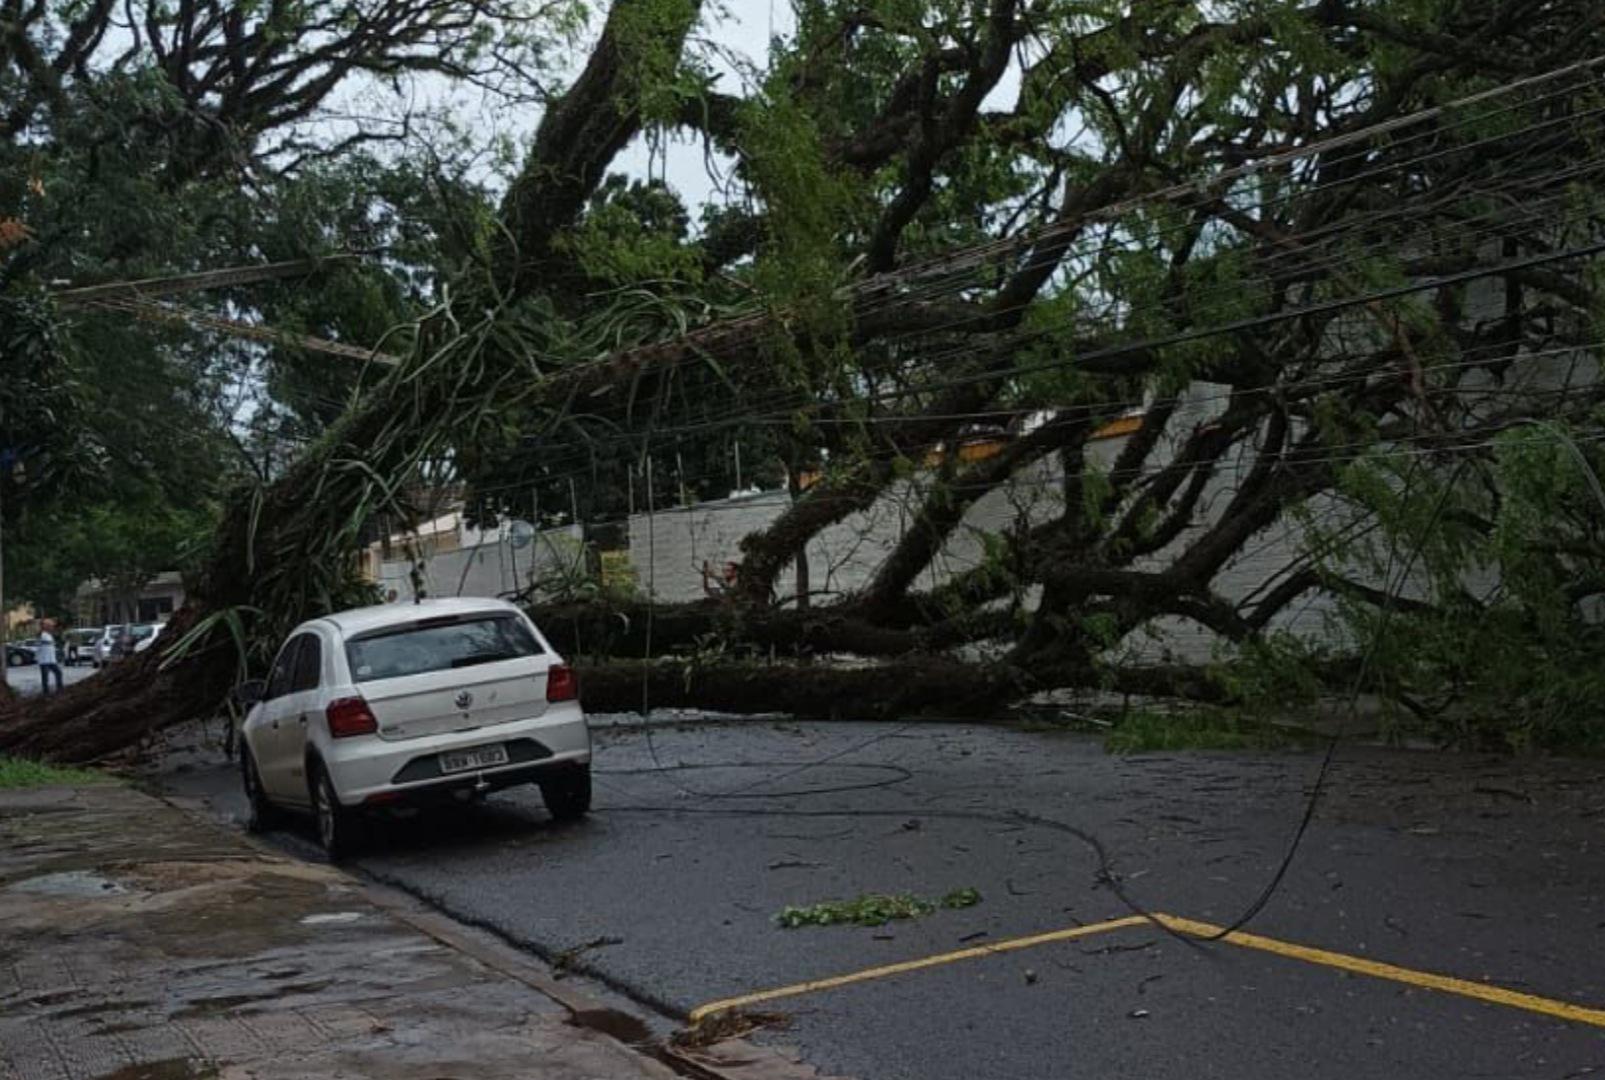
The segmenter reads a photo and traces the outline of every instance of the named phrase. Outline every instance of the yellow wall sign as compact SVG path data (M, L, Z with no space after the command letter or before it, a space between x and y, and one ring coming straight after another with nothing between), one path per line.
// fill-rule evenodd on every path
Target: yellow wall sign
M632 589L636 583L636 573L627 550L614 550L600 552L600 568L603 587L610 588Z

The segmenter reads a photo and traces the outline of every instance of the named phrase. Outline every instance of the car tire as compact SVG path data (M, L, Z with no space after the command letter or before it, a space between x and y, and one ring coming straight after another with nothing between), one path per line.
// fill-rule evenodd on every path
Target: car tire
M321 763L313 761L308 770L309 788L319 844L331 862L338 862L350 856L360 847L362 824L359 815L341 804L327 771Z
M560 821L572 821L584 817L591 809L592 793L591 771L589 764L566 769L563 773L538 782L546 807L554 819Z
M254 758L248 747L243 747L240 759L243 785L248 802L247 831L254 833L271 831L283 825L284 815L266 796Z

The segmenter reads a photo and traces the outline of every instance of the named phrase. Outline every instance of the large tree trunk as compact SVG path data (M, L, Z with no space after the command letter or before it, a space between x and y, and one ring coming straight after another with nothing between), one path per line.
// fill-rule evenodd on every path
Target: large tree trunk
M581 701L590 712L637 712L647 708L694 708L745 714L781 713L799 717L835 720L924 720L997 718L1007 714L1009 705L1031 690L1031 680L1023 673L1003 667L965 664L942 658L923 657L870 666L830 667L821 665L717 663L700 667L690 661L633 662L620 660L580 666Z

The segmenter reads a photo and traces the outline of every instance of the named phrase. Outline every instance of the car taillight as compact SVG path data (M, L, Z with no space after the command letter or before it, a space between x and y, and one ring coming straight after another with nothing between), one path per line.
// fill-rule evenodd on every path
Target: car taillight
M331 702L326 709L326 717L330 734L335 739L376 733L378 724L366 701L360 697L345 697Z
M560 702L574 700L578 697L578 686L577 677L573 669L565 664L554 664L547 671L546 697L548 702Z

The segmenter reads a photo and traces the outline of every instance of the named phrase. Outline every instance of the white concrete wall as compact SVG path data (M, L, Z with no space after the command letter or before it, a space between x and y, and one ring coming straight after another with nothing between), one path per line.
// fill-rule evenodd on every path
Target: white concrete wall
M468 596L492 597L527 589L532 582L553 574L577 574L583 558L578 529L571 526L539 532L527 545L517 549L509 538L434 555L422 561L424 592L433 597ZM414 599L412 576L413 564L405 559L381 563L379 584L387 599L404 602Z
M701 568L705 562L717 573L726 563L741 561L740 539L773 523L790 503L787 492L767 493L632 516L629 523L630 555L641 590L664 602L684 602L705 597ZM898 482L868 511L854 514L825 530L809 544L810 589L818 603L862 588L906 533L927 491L929 477ZM1011 486L990 492L975 504L922 577L919 587L927 588L982 563L987 535L997 536L1023 518L1033 525L1056 516L1062 503L1060 469L1050 460L1022 471ZM776 583L777 597L795 596L795 568L788 567Z
M786 492L775 492L632 516L629 527L630 555L641 590L664 602L691 601L705 596L701 569L705 562L716 572L727 562L741 560L740 538L770 525L790 503ZM915 586L926 590L983 563L988 543L1008 531L1049 521L1063 513L1063 474L1056 457L1024 468L1011 483L978 499ZM897 484L868 512L853 515L825 531L809 544L811 590L839 596L863 587L910 527L932 478L918 477ZM1227 599L1237 600L1269 584L1293 564L1303 541L1298 526L1283 522L1255 538L1222 573L1217 586ZM1164 619L1124 646L1142 660L1208 661L1217 646L1214 634L1187 620ZM1171 547L1143 561L1139 568L1159 568L1225 507L1249 462L1242 454L1223 467L1199 505L1199 522ZM1196 400L1182 407L1152 461L1167 461L1194 427L1222 411L1223 388L1200 385L1192 390ZM1305 601L1295 605L1278 623L1299 633L1328 634L1330 603ZM1121 438L1095 442L1088 450L1088 462L1107 469L1127 441ZM789 567L777 583L778 597L795 595L795 575Z

